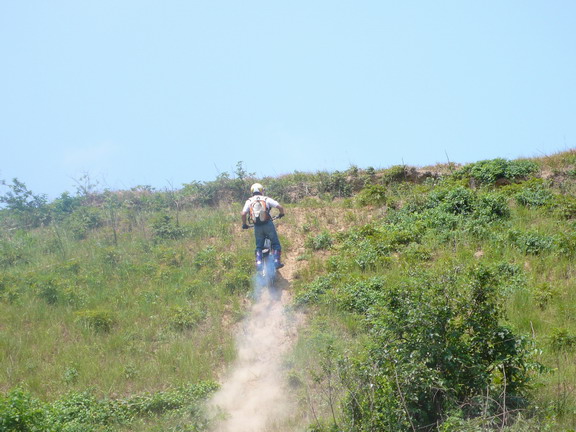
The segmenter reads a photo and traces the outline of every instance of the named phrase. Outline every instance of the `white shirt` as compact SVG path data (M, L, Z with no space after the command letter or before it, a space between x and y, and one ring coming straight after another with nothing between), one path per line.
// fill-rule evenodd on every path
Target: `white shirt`
M244 213L249 213L250 207L253 201L257 199L257 198L265 201L267 208L268 212L272 207L276 208L280 206L280 204L275 200L269 197L261 195L254 195L246 201L242 211Z

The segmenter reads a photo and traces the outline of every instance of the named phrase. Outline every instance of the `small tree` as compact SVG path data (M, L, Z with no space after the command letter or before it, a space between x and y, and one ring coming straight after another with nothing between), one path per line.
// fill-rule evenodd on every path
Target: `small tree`
M31 228L39 226L49 221L49 211L47 205L47 199L46 195L36 195L26 187L24 183L15 178L13 178L11 185L2 180L1 185L7 187L8 191L4 195L0 195L0 203L4 204L9 216L19 227L26 228Z

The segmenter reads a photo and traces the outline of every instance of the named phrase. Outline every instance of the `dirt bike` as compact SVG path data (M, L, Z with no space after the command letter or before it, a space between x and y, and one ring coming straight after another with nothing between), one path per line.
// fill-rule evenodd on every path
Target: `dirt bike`
M262 250L262 261L260 265L256 264L256 272L258 285L261 287L272 288L276 277L276 271L277 271L274 259L274 252L271 246L271 241L269 237L265 237L264 246ZM275 215L271 217L272 221L279 219L281 215ZM252 222L247 225L251 228L255 227Z

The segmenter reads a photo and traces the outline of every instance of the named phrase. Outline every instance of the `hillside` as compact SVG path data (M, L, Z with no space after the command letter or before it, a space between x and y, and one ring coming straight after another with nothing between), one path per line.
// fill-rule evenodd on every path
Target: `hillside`
M248 372L271 365L279 400L287 400L288 414L264 417L261 430L358 431L566 430L576 428L576 372L573 359L576 348L574 261L576 250L576 152L570 151L539 159L482 161L464 166L446 165L421 168L398 166L383 170L351 168L345 172L298 173L258 180L266 185L268 194L287 204L287 217L277 222L287 265L279 274L276 295L254 291L252 233L240 230L239 211L253 178L239 162L236 173L220 175L214 182L193 182L178 190L157 191L145 186L126 191L98 191L88 182L73 195L66 193L51 203L15 179L4 184L0 214L0 430L130 431L225 430L207 406L228 387L246 352L267 338L255 331L260 328L276 329L267 347L249 354ZM234 399L249 399L241 380L241 392Z

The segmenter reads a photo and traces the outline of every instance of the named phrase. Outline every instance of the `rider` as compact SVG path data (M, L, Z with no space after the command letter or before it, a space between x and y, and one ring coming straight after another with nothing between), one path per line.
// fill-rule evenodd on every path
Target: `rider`
M281 260L281 247L276 230L275 226L269 214L271 208L277 208L279 211L279 219L285 215L284 208L278 202L271 198L264 195L264 188L260 183L256 183L251 186L252 197L245 202L241 215L242 219L242 229L250 228L247 224L247 217L255 201L264 201L266 214L265 221L254 220L254 228L256 248L255 252L256 256L256 263L257 267L261 267L263 258L262 252L265 240L268 236L271 242L271 248L274 252L274 264L277 269L283 267Z

